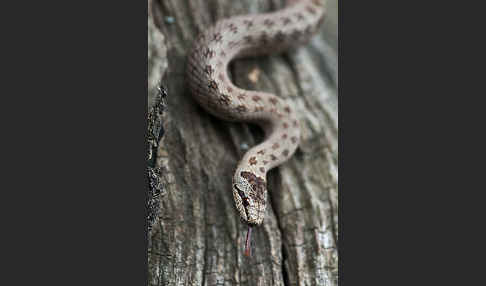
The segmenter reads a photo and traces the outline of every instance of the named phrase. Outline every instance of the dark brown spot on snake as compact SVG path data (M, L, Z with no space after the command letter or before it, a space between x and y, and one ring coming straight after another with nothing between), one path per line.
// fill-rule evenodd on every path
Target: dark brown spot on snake
M246 179L251 186L254 192L250 193L249 196L256 201L260 201L258 202L263 203L265 202L265 197L266 183L264 179L260 177L258 177L254 174L250 172L244 171L243 171L239 174L245 179Z
M247 107L244 105L241 105L237 106L236 110L240 113L246 112L247 111Z

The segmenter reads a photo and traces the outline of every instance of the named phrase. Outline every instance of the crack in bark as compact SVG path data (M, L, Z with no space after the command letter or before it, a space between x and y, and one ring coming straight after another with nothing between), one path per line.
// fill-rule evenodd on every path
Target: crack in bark
M329 197L329 203L331 218L330 217L331 225L331 230L334 241L336 248L337 251L339 251L339 247L337 238L335 222L334 221L335 212L332 204Z
M269 191L268 195L269 195L268 201L272 207L272 208L274 212L278 230L280 231L281 243L280 249L282 257L281 268L282 273L283 281L282 281L284 285L290 285L289 280L289 274L287 270L285 265L286 265L287 256L285 250L285 246L284 231L281 225L281 218L279 217L278 210L278 206L276 206L274 201L271 196ZM275 193L275 190L280 188L280 183L278 180L277 182L273 184L272 193ZM279 169L278 167L274 169L272 173L274 173ZM269 183L270 182L272 178L268 179ZM274 180L271 181L275 182L275 179L276 178L273 178Z
M148 114L148 132L147 141L148 145L147 156L148 193L147 204L148 211L147 216L148 231L150 232L159 212L160 202L160 197L165 194L165 189L160 179L161 175L161 169L155 167L158 143L164 135L164 129L162 125L162 116L166 106L165 99L167 93L164 87L161 84L158 88L158 92L156 96L155 103Z

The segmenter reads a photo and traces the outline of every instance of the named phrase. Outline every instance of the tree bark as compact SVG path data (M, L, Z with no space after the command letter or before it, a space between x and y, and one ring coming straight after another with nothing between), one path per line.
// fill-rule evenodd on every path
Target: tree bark
M230 65L230 72L234 83L242 88L271 92L292 102L299 115L303 130L302 142L296 153L288 162L268 173L269 204L263 225L253 229L252 254L249 258L243 255L246 230L234 206L231 188L232 174L238 161L247 149L263 139L263 131L249 124L224 122L206 113L192 98L188 90L184 72L187 52L198 32L220 19L235 15L266 12L283 8L285 0L184 0L149 0L148 43L149 65L149 109L154 105L157 85L161 82L167 87L166 108L161 120L165 132L157 147L155 165L164 189L160 196L158 217L149 233L148 265L149 285L337 285L338 272L338 83L337 48L337 0L328 0L327 18L319 33L308 45L281 55L239 60Z

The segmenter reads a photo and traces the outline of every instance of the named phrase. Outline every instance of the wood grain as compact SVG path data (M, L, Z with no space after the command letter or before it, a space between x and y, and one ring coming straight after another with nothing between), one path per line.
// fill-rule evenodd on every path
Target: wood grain
M295 155L284 165L268 173L269 202L264 225L253 230L252 256L248 258L243 255L246 228L241 222L232 202L231 178L236 164L248 147L262 141L263 132L258 128L248 124L223 122L202 110L191 97L185 81L184 70L187 52L199 31L219 19L229 16L273 11L284 7L283 1L255 1L251 0L233 1L196 1L164 0L151 3L151 13L156 29L153 34L160 33L167 56L152 52L152 61L160 63L168 90L166 117L164 121L164 138L159 144L157 155L157 167L163 170L161 178L166 194L160 198L160 216L149 235L149 285L337 285L338 181L338 142L337 49L326 41L326 21L320 33L308 46L277 56L239 60L230 66L230 75L234 83L241 88L266 91L293 102L301 117L303 139ZM174 21L167 20L169 15Z

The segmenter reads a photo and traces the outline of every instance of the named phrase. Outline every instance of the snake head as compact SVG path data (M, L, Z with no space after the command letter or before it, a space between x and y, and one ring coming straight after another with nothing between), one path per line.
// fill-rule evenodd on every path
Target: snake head
M266 183L264 179L255 175L251 172L246 171L236 172L233 181L233 194L236 207L243 221L251 225L258 225L262 223L265 214L266 202Z

